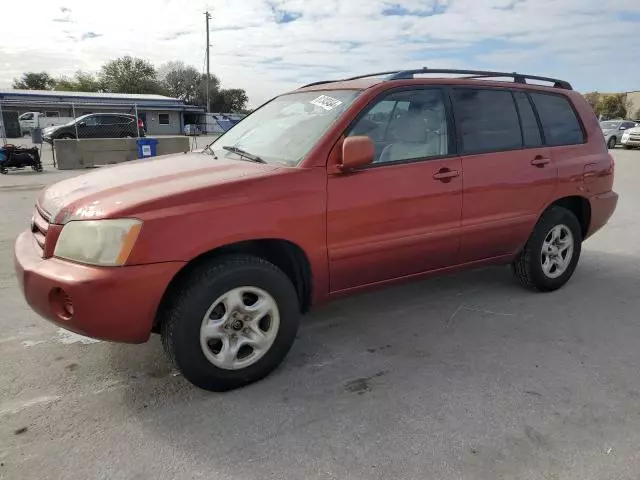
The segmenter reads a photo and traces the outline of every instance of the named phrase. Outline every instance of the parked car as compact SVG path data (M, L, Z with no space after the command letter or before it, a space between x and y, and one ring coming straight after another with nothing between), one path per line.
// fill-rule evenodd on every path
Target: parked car
M625 131L622 136L621 142L622 146L626 149L639 148L640 146L640 122L638 122L636 127L630 128Z
M34 128L39 128L43 129L49 127L64 125L74 120L73 117L66 117L60 116L58 111L52 111L43 113L41 112L35 112L27 112L19 116L19 122L21 133L23 136L32 132Z
M49 127L43 130L43 140L51 144L55 139L94 138L115 138L144 136L144 125L142 120L138 119L133 115L114 113L95 113L81 116L76 119L61 126Z
M413 70L314 83L272 99L201 151L103 169L59 182L46 189L37 200L30 229L21 234L14 245L17 278L29 304L37 313L63 328L94 338L131 343L146 342L152 332L160 332L165 349L187 380L202 388L220 392L262 379L283 361L295 338L301 313L333 298L431 274L496 264L510 264L515 276L525 287L542 292L556 291L570 279L578 265L582 243L605 225L616 207L618 196L613 190L614 162L603 141L598 121L586 100L565 81L515 74L461 70ZM526 83L550 81L551 87ZM514 78L511 83L489 77Z
M621 143L622 137L625 131L636 126L637 122L629 120L609 120L607 121L601 121L600 124L606 143L609 149L613 149L617 145Z

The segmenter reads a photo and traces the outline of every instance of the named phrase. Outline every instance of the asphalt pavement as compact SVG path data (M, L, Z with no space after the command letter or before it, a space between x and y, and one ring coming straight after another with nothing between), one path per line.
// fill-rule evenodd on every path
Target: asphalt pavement
M265 381L223 395L196 390L169 366L155 335L147 344L134 346L92 341L66 332L41 319L27 307L18 289L12 266L12 244L18 233L27 226L38 191L46 184L79 172L12 173L0 179L0 479L37 479L236 479L400 479L637 480L640 470L640 216L640 151L616 150L616 188L622 198L609 226L585 243L580 264L573 279L561 291L540 295L520 289L506 268L492 268L435 278L357 296L322 307L304 318L299 337L285 363Z

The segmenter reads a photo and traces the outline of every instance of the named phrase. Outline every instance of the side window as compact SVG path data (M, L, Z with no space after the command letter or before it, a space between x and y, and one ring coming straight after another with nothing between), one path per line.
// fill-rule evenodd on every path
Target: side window
M89 116L82 120L86 125L87 126L95 126L101 123L98 120L99 117L93 116Z
M634 122L624 122L622 126L626 129L632 128L637 124Z
M20 120L33 120L34 116L34 114L32 113L24 113L20 118Z
M369 136L376 144L376 157L373 163L385 163L441 156L448 154L448 138L447 117L443 93L439 88L396 92L387 96L370 107L351 129L348 136L361 135Z
M518 117L513 97L510 91L482 89L461 89L453 90L454 106L454 114L458 134L462 144L462 152L469 154L493 151L499 151L522 148L523 144Z
M513 92L517 107L520 119L520 124L522 129L523 143L525 147L533 147L542 145L541 133L532 107L528 97L524 92Z
M158 116L158 120L160 125L169 125L170 121L169 122L170 118L168 113L160 113Z
M532 93L531 96L537 109L544 133L546 144L554 146L580 144L585 141L584 135L579 121L575 113L568 100L563 96L559 95L536 93Z

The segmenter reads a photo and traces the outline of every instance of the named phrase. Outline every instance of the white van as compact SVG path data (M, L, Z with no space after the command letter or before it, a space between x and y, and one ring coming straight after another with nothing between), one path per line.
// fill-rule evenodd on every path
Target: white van
M42 129L46 127L66 124L74 120L73 117L61 117L57 111L49 111L45 112L27 112L19 116L19 122L22 135L29 134L36 126Z

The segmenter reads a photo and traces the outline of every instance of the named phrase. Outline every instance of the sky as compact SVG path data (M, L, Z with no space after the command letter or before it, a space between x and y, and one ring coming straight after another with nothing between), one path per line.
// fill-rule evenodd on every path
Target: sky
M125 55L144 57L158 67L168 61L181 60L203 72L205 45L205 10L211 10L211 71L220 78L224 88L245 88L252 108L278 94L317 80L335 79L378 71L427 67L513 71L567 79L578 90L607 92L640 90L640 56L636 50L640 37L640 0L205 0L113 0L95 3L84 0L32 0L28 2L6 1L0 10L3 21L0 45L0 87L7 87L25 71L46 71L55 76L72 74L78 69L97 72L106 61Z

